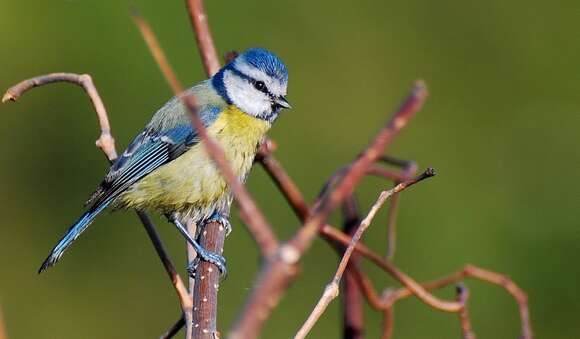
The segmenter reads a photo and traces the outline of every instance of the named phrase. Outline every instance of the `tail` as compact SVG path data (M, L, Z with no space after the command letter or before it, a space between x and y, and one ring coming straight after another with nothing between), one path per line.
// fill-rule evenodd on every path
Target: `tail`
M53 249L50 254L45 260L38 271L39 274L48 268L56 264L71 244L79 237L82 232L84 232L93 221L99 213L109 205L110 201L107 201L97 207L88 211L82 215L76 223L69 229L65 235Z

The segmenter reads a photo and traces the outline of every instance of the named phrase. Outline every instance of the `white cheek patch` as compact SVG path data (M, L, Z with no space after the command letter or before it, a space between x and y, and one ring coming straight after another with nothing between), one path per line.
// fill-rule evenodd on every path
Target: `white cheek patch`
M249 115L258 116L271 112L271 104L270 99L266 94L261 92L256 89L247 81L235 75L232 71L225 70L223 79L226 91L233 104Z
M277 80L273 79L266 74L262 71L251 66L247 63L236 59L234 67L242 73L254 79L264 82L271 93L276 96L286 96L286 86L284 86Z

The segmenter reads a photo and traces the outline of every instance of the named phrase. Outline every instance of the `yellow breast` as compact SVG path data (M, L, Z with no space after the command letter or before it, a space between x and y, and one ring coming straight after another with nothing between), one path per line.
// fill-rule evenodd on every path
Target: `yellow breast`
M178 158L159 168L144 178L120 197L121 203L127 207L159 210L165 213L174 211L178 212L193 213L193 217L201 217L211 213L216 204L227 198L229 190L225 181L201 143L192 147ZM217 141L225 152L227 158L235 173L243 181L252 166L258 143L270 127L268 122L250 116L242 112L234 106L229 106L207 129L208 134Z

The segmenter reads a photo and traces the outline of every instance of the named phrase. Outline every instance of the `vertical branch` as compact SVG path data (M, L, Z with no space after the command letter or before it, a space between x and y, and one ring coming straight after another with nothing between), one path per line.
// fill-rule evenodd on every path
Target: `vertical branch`
M0 339L7 339L6 330L5 332L4 320L2 310L0 307Z
M462 307L458 314L460 322L462 334L462 339L477 339L472 329L468 311L467 306L467 301L469 297L469 292L467 288L462 283L458 283L456 287L457 297L457 301L462 304Z
M396 243L397 231L396 233L399 199L399 195L394 195L391 200L388 209L387 232L387 250L385 258L390 261L393 261L396 249ZM412 161L402 160L386 155L380 158L383 162L403 168L402 179L394 179L395 185L402 181L407 180L416 174L417 168L417 164Z
M207 75L211 77L219 70L220 66L218 55L212 37L202 0L186 0L187 7L191 23L194 31L198 49L204 65Z
M392 306L388 306L390 307L386 307L383 311L383 330L381 338L384 339L391 339L392 337L394 325L394 311Z
M352 269L353 265L357 265L360 261L358 254L353 254L350 264L346 268L345 276L341 283L342 295L343 336L344 339L362 339L364 336L364 317L362 296L357 284L356 278L353 274ZM356 231L356 227L360 224L360 218L356 201L352 194L343 205L343 214L344 218L343 229L345 233L352 235Z
M220 272L214 265L208 262L201 261L198 266L195 273L193 318L192 320L193 324L192 338L216 338L220 337L217 328L217 293L219 289L220 277ZM208 223L203 229L200 235L199 241L204 244L205 248L211 252L222 253L226 233L224 227L218 223Z

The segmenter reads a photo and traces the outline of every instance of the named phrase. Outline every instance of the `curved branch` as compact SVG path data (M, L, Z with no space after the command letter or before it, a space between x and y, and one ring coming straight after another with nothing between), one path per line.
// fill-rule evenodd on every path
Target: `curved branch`
M113 161L118 157L115 148L115 141L111 134L111 130L106 110L104 105L92 80L91 76L87 74L63 73L52 73L39 76L25 80L15 85L7 90L2 99L3 103L9 101L16 101L27 91L35 87L57 82L66 82L76 84L82 87L90 98L98 118L101 131L101 135L96 141L96 146L104 152L108 160Z

